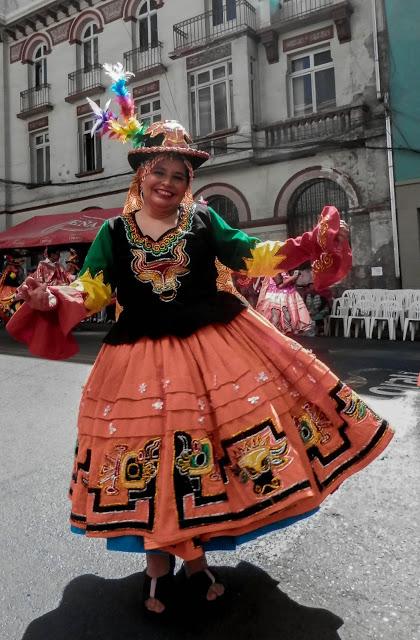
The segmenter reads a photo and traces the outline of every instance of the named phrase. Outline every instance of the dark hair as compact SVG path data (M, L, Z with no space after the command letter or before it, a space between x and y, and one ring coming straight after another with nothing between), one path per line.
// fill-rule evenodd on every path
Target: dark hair
M58 253L58 255L61 251L61 249L59 245L51 245L46 247L46 252L47 256L50 256L51 254Z

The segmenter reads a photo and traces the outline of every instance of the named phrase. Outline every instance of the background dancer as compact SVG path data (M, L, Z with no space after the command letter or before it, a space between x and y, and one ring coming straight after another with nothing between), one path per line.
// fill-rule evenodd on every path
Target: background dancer
M295 284L299 276L299 272L290 273L283 271L278 275L274 277L265 279L262 285L256 309L284 334L295 334L304 333L310 330L312 325L312 321L310 315L302 298L296 289Z
M61 250L59 246L50 246L45 248L45 258L39 262L34 277L39 283L43 283L47 285L51 285L70 284L74 278L70 272L66 270L60 262Z

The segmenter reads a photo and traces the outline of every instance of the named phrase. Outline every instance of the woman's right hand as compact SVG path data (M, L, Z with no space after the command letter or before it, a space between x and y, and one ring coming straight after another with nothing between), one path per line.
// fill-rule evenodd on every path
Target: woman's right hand
M18 292L19 298L28 304L32 308L39 311L49 311L54 309L57 304L57 298L51 293L46 284L39 282L29 275L23 284L19 288Z

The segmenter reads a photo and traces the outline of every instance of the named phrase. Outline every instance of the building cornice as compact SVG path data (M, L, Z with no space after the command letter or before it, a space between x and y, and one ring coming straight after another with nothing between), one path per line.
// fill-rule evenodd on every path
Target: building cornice
M33 3L23 11L17 12L8 16L4 22L3 30L10 41L18 41L40 31L53 26L78 14L82 11L98 4L103 4L103 0L53 0L46 2L44 0L40 3Z
M31 5L22 10L16 11L7 15L0 13L0 28L11 41L17 41L43 29L49 28L77 15L86 10L97 7L102 14L105 22L110 22L116 19L120 19L124 16L125 21L132 14L135 0L49 0L40 0L31 3ZM158 0L157 8L163 8L164 0Z

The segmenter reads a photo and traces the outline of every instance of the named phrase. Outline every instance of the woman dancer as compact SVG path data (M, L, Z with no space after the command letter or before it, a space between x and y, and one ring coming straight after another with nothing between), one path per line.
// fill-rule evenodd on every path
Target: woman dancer
M222 597L225 588L215 572L207 567L205 549L232 549L237 544L310 515L348 477L365 466L384 450L393 435L386 423L374 413L315 356L285 336L233 294L217 290L216 258L231 270L243 270L249 277L272 276L310 259L316 282L325 287L345 276L351 263L347 234L334 207L325 207L316 229L284 243L262 242L230 227L206 205L194 203L191 193L193 173L208 157L206 153L192 148L186 131L175 121L152 124L147 130L134 118L134 107L121 66L110 68L122 113L120 122L108 111L97 111L98 127L135 145L127 157L135 172L122 215L103 223L77 279L69 286L47 286L28 278L21 290L26 302L9 323L9 333L28 344L31 352L53 358L67 358L78 349L69 331L82 319L107 305L115 289L123 311L109 332L84 389L79 411L78 440L70 492L72 530L87 536L107 538L108 549L148 553L143 601L147 609L159 615L171 604L175 555L183 559L190 596L211 601Z

